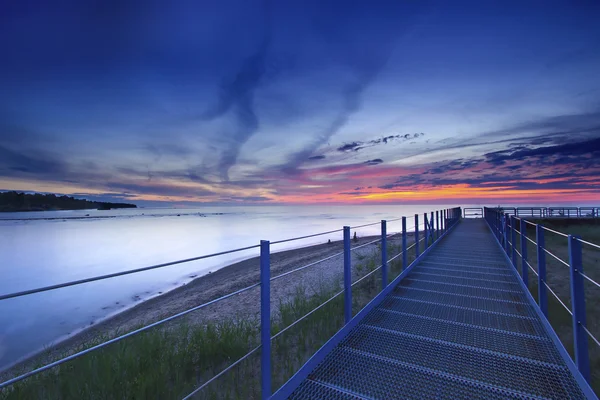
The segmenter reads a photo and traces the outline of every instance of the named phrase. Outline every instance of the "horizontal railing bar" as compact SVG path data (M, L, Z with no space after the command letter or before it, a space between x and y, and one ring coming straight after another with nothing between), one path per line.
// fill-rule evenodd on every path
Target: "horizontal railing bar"
M533 226L537 226L538 224L531 222L525 219L522 220L527 224L529 224Z
M589 277L585 274L583 272L579 271L580 274L586 279L595 285L600 288L600 284Z
M545 281L543 282L546 287L553 295L565 309L571 316L573 315L572 312L558 296L546 282Z
M528 266L536 276L539 276L538 272L534 269L528 261L526 261L526 263Z
M260 349L261 344L253 349L248 353L233 363L218 374L214 376L209 380L193 391L181 400L187 400L191 398L205 387L214 381L234 367L236 366Z
M353 286L357 284L371 275L380 269L381 269L382 266L380 264L380 266L376 268L372 271L362 277L350 285Z
M355 226L350 226L350 229L356 229L364 227L372 226L381 224L381 222L375 222L373 223L369 223L361 225Z
M585 325L582 325L583 328L591 339L600 347L600 341L589 331Z
M315 312L320 309L340 295L344 293L344 289L335 294L330 298L303 316L298 319L276 334L271 337L270 340L273 340L278 337L291 328L314 313Z
M551 256L566 266L570 268L570 265L566 262L561 259L549 251L545 248L543 248L544 251Z
M176 261L130 270L89 278L38 288L4 295L0 295L0 300L3 300L48 291L71 286L97 281L130 274L142 272L188 262L196 261L209 258L241 251L257 248L260 246L258 245L250 246L211 254L187 259Z
M309 235L297 237L275 241L270 242L271 245L279 244L297 240L299 240L329 234L335 233L344 231L342 230L344 229L338 229L336 230L328 231Z
M200 309L251 289L260 286L260 282L210 301L151 324L94 346L41 367L16 377L4 382L0 383L0 389L17 382L67 362L75 359L99 349L127 338L136 335L152 328L163 324Z
M363 247L374 244L374 243L381 242L381 238L374 240L352 248L350 248L350 251L356 250ZM385 237L390 237L388 236L387 236Z
M387 259L387 263L390 263L391 262L403 254L403 251L401 251L401 252L394 256L388 260Z
M535 245L537 245L537 243L533 240L528 237L526 236L528 235L523 236L531 243Z
M543 225L543 229L544 229L550 232L560 235L564 237L568 237L568 235L558 231L553 230L544 226Z
M310 267L320 263L336 257L343 255L343 251L334 254L323 259L310 263L306 265L281 274L277 276L271 278L270 281L274 281L283 277L302 270Z
M595 244L584 240L579 238L574 238L576 239L580 242L594 247L600 249L600 245Z

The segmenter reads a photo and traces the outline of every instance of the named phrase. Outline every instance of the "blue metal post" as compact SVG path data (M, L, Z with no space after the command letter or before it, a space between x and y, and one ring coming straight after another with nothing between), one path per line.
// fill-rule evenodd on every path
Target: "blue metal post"
M261 313L260 317L261 323L261 399L269 399L271 395L271 346L270 315L270 241L261 240L260 245L260 272L261 294Z
M382 290L386 288L388 279L387 251L387 228L386 221L382 219L381 224L381 239L382 253L381 251L382 257Z
M521 262L522 272L522 278L524 283L528 288L528 278L529 272L528 274L527 257L527 250L526 227L526 223L522 218L520 221L521 245L521 252L522 258Z
M434 217L434 213L432 210L431 214L430 223L430 234L431 242L433 243L435 240L435 232Z
M435 218L436 224L436 240L439 239L440 235L440 224L439 211L436 211L436 220Z
M510 254L510 247L508 239L509 231L509 222L510 220L508 214L505 214L502 219L500 223L502 224L501 228L503 233L503 238L505 250L507 254Z
M512 263L514 268L517 268L516 257L516 227L515 222L516 220L514 216L511 216L510 220L511 234L511 255Z
M415 218L414 216L415 222L415 233L414 231L415 245L416 257L420 256L419 255L419 229L418 214L415 214Z
M343 231L344 253L344 307L345 323L348 323L352 318L352 294L351 261L351 254L350 249L351 245L350 238L350 226L344 226Z
M406 217L403 216L402 219L402 270L406 269L408 265L407 264L407 234L406 221Z
M424 213L424 237L425 239L423 249L424 250L428 247L429 235L428 222L428 218L427 213Z
M449 226L448 225L448 211L446 208L444 211L444 227L445 231L448 231Z
M536 228L537 256L538 264L538 293L539 305L542 312L547 319L548 315L547 290L545 285L546 279L546 255L544 250L545 246L544 230L542 226L538 224Z
M577 366L580 372L585 379L590 383L590 369L588 349L588 341L587 334L584 329L586 326L586 317L584 287L583 276L580 274L583 273L582 256L582 247L578 237L569 235L568 239L569 243L570 282L571 286L571 298L573 318L573 328L575 357Z

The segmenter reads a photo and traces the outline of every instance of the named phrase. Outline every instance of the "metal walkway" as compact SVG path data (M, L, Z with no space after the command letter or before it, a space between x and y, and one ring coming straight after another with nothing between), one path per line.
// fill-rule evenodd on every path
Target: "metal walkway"
M529 300L517 275L509 264L484 220L464 220L417 264L403 280L342 339L308 375L289 397L295 399L403 399L444 398L448 399L553 398L595 398L592 392L581 383L582 378L567 361L545 323Z

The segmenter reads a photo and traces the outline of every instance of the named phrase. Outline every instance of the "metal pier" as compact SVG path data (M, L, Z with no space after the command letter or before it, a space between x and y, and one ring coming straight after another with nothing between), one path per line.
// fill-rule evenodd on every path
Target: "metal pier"
M430 398L453 399L485 399L596 398L536 306L483 219L465 219L423 257L394 287L390 287L375 306L356 317L357 321L340 339L324 346L325 355L308 362L273 398L312 399L417 399Z

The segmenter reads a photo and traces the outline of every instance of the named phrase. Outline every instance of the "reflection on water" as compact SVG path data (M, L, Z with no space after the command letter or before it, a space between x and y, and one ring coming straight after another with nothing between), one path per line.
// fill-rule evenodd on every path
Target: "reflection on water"
M8 293L116 272L258 244L261 238L273 241L325 231L339 229L344 225L356 225L438 209L443 206L349 206L257 207L204 207L200 209L129 209L105 211L89 210L0 214L0 295ZM178 286L195 277L242 259L258 255L258 248L208 259L8 300L0 301L0 368L54 341L147 298ZM342 238L339 233L271 246L273 252ZM358 236L378 234L379 226L358 228ZM402 225L397 221L388 224L388 233L399 231Z

